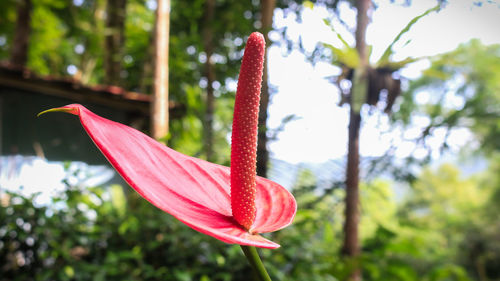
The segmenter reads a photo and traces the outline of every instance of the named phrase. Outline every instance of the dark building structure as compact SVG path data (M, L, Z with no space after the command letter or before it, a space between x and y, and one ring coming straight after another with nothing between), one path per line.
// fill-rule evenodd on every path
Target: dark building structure
M0 65L0 155L37 155L46 158L51 161L81 161L91 164L103 164L107 162L80 126L76 116L62 116L58 113L44 115L37 118L38 113L47 109L74 103L80 103L101 116L133 127L147 133L149 126L150 99L149 95L126 91L121 88L113 86L85 86L77 81L70 79L59 79L51 77L40 77L25 69L12 67L5 65ZM183 112L182 107L170 104L171 118L178 118Z

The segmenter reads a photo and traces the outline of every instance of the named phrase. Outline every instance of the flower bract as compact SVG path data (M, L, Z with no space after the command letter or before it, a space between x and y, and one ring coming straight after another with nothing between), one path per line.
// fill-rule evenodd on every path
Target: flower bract
M267 248L277 248L279 245L259 235L259 233L272 232L285 227L291 223L296 213L296 202L292 194L279 184L261 177L256 177L255 219L250 229L246 229L233 219L231 210L230 187L230 168L188 156L173 150L135 129L99 116L78 104L72 104L63 107L51 109L43 112L60 111L77 115L89 136L111 164L129 185L153 205L170 214L197 231L211 236L225 242Z

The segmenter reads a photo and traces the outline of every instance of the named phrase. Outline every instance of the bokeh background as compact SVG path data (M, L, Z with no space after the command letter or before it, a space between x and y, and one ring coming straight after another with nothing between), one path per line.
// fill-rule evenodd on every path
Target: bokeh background
M257 172L287 187L298 200L298 211L294 223L284 230L264 235L281 245L280 249L259 251L272 278L276 280L470 280L488 281L500 280L500 33L500 4L495 1L352 1L330 0L304 1L282 0L242 1L220 0L169 1L169 133L161 138L171 147L186 154L229 166L232 112L240 62L246 38L252 31L261 31L268 38L266 75L264 80L261 113ZM0 280L252 280L252 273L239 248L198 233L144 201L110 167L74 118L53 114L36 118L37 112L71 103L81 103L98 114L149 133L154 85L156 12L158 3L154 0L1 0L0 11ZM358 249L354 254L346 250L344 238L352 234L344 231L347 182L349 126L355 112L360 117L359 154L359 218ZM366 35L357 38L360 2L368 2ZM365 62L365 79L355 76ZM361 37L366 40L364 56L359 50ZM366 87L358 96L354 89Z

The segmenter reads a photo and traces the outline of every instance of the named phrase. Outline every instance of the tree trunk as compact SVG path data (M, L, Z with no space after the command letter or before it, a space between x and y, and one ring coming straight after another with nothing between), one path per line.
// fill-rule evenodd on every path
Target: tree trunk
M204 147L205 154L208 161L213 161L213 144L214 140L213 131L213 123L215 107L214 102L215 104L213 84L215 80L215 70L213 62L211 59L214 50L213 33L212 27L215 9L215 0L206 0L205 5L203 36L203 44L206 55L205 72L205 77L207 78L206 99L206 107L204 119Z
M17 17L15 30L13 42L11 50L11 63L15 65L24 67L26 65L28 56L28 48L29 40L31 29L31 16L32 4L31 0L22 0L18 1L17 12Z
M154 84L154 88L151 117L151 133L152 137L158 140L167 136L168 132L169 107L168 92L169 77L168 70L169 38L169 22L170 0L158 0L157 3L155 34L155 63Z
M266 52L263 72L262 87L261 92L259 113L258 122L258 137L257 160L257 174L263 177L267 177L267 167L269 159L269 152L267 148L267 123L269 99L270 93L269 93L268 70L268 66L267 53L270 43L268 36L268 32L272 29L273 16L273 12L276 4L276 0L262 0L261 5L261 12L262 16L261 20L262 24L262 30L266 43Z
M360 247L358 237L358 229L360 217L359 184L359 134L361 122L361 117L360 112L356 112L353 106L354 99L352 96L354 87L358 86L353 83L351 90L350 105L350 116L347 163L346 176L345 218L344 229L344 242L342 252L344 255L352 259L353 265L353 270L347 280L356 281L361 280L361 269L359 266L359 261ZM371 0L357 0L356 5L357 10L356 47L360 58L361 66L356 71L368 67L367 47L365 39L367 26L369 21L368 12L371 4Z
M147 55L143 65L139 82L139 92L144 93L152 92L153 87L151 77L153 76L154 70L155 40L155 36L153 33L148 40L148 46L146 51Z
M89 36L82 42L84 45L84 52L81 56L78 68L81 72L80 82L85 85L89 83L93 75L97 65L98 58L95 56L96 50L102 50L102 42L106 36L102 35L105 33L105 23L102 22L101 18L106 9L106 4L102 1L94 1L91 4L91 17L89 17L89 31L97 36ZM76 6L70 6L71 14L72 16L77 14L80 8Z
M105 70L105 82L110 85L120 85L120 74L122 70L121 62L122 62L124 46L124 33L126 9L126 0L107 0L107 8L105 46L105 58L104 62Z
M359 209L359 132L361 121L361 117L359 112L355 112L351 106L350 113L349 135L348 144L348 153L346 177L345 217L344 230L344 241L342 250L342 254L350 258L356 259L359 255L360 249L358 238L358 228L360 212ZM360 268L355 268L348 280L361 280L361 275ZM354 263L357 267L357 262Z

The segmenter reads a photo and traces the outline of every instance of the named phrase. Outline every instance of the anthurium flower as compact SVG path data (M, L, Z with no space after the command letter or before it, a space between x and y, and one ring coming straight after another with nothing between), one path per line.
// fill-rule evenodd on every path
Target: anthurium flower
M73 104L41 112L59 111L77 115L82 125L92 140L125 181L143 197L158 208L172 215L193 229L225 242L264 248L277 248L279 245L259 235L259 233L272 232L285 227L291 223L296 213L296 202L292 194L277 183L255 175L256 126L258 111L258 99L262 74L264 40L261 34L253 33L249 38L246 48L238 84L233 129L231 165L233 169L182 154L158 142L144 134L128 126L100 117L79 104Z

